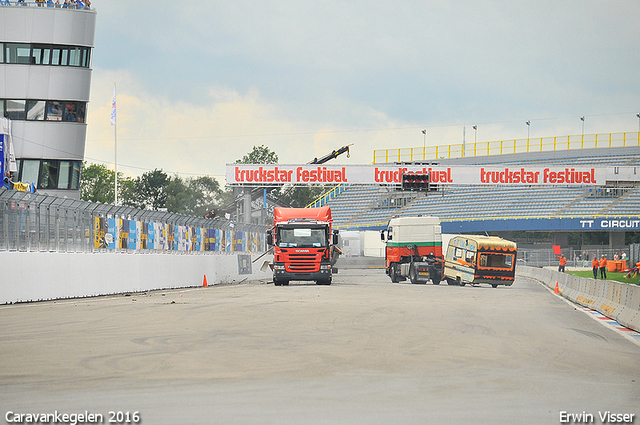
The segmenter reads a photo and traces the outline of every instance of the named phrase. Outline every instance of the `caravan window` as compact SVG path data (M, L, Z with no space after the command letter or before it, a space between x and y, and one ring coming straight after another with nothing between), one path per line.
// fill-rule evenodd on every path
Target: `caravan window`
M479 266L485 268L511 269L513 265L513 254L484 253L479 255Z

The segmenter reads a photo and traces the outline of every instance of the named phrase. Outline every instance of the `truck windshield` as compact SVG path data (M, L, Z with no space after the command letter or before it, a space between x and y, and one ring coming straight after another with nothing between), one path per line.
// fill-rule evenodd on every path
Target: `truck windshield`
M324 228L281 228L279 231L279 236L278 247L290 247L318 248L327 246L327 240L325 230Z

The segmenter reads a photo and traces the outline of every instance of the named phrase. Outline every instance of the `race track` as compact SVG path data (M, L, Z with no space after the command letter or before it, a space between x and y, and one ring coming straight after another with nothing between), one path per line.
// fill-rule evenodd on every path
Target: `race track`
M594 423L601 423L597 412L613 412L640 415L640 346L594 320L534 281L518 277L513 287L468 286L392 284L380 269L341 270L330 287L294 281L288 288L259 283L16 305L0 307L0 400L3 421L7 422L7 413L102 413L107 424L110 412L139 412L142 424L419 424L442 423L497 424L559 424L562 414L593 414Z

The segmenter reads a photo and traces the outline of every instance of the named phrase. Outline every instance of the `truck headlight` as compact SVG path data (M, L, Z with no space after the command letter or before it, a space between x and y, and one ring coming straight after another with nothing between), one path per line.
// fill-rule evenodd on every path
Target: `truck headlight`
M321 265L320 268L320 270L327 270L331 269L331 265Z
M275 265L274 268L276 270L285 270L285 266L283 265Z

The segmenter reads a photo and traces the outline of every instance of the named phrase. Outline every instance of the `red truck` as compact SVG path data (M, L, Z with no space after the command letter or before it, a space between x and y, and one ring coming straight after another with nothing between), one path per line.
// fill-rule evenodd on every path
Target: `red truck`
M331 211L329 207L312 208L289 208L275 207L274 212L274 226L267 234L267 243L274 247L273 281L276 286L288 285L291 280L314 281L319 285L330 285L332 281L332 274L338 272L334 265L340 253L337 247L338 239L338 230L332 230L332 222Z

